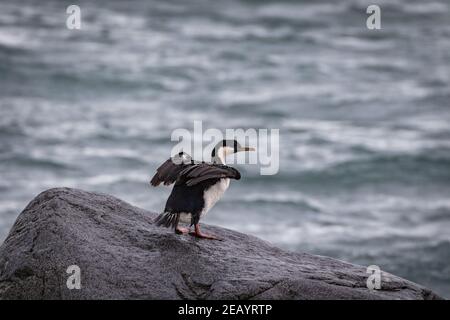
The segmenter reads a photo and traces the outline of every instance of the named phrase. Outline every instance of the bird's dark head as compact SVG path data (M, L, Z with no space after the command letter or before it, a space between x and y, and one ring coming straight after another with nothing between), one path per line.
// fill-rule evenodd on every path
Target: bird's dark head
M239 152L244 151L255 151L255 148L241 146L237 140L226 140L224 139L217 144L212 151L212 152L211 156L214 162L225 163L225 157L228 155Z

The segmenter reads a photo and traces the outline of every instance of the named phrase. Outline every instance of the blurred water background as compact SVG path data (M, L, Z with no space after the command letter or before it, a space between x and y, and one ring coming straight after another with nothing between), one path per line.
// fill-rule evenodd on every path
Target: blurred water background
M429 287L450 298L450 6L447 0L416 1L398 0L375 1L382 9L382 29L374 32L366 28L366 8L372 1L261 1L253 0L77 1L82 13L82 30L68 30L65 25L67 1L0 1L0 242L4 239L17 216L32 198L45 189L58 186L75 187L112 194L136 205L154 211L161 211L170 188L150 189L148 182L156 167L167 158L174 143L170 141L170 133L177 128L192 128L194 120L202 120L205 128L280 128L280 172L273 176L260 176L258 166L239 166L244 178L233 185L204 221L255 235L287 249L325 255L364 265L376 264L382 269Z

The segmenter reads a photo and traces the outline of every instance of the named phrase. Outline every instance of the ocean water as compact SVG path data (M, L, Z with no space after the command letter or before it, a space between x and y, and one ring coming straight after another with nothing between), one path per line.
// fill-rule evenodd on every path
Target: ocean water
M193 120L202 120L204 128L280 128L280 172L272 176L260 176L258 165L238 165L244 179L232 183L225 196L205 218L205 222L256 235L286 249L325 255L364 265L377 265L382 269L426 286L449 298L450 294L450 3L445 0L417 1L377 1L381 8L382 30L366 29L366 8L372 1L255 1L248 0L210 1L204 0L162 1L81 1L82 30L68 30L65 26L67 2L54 0L0 1L0 242L4 239L19 213L34 196L47 188L65 186L108 193L151 211L161 211L171 188L150 188L148 182L157 166L168 157L173 144L169 137L175 128L193 129Z

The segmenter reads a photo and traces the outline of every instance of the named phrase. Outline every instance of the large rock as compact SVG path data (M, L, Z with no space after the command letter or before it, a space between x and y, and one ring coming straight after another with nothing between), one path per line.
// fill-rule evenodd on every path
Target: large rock
M72 189L60 188L45 191L35 198L20 215L0 249L0 299L272 299L434 299L439 298L435 293L414 283L386 273L382 274L381 290L369 290L366 285L367 277L366 268L326 257L284 251L252 236L213 226L205 226L204 230L220 236L224 241L198 239L188 235L179 236L164 228L158 228L152 224L154 214L130 205L112 196ZM79 265L81 272L81 289L67 289L67 280L70 275L66 271L70 265Z

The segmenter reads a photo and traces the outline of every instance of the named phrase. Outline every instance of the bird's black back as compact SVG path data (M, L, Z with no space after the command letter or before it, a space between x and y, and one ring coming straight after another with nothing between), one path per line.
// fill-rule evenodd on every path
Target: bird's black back
M214 185L219 182L219 178L214 179L209 179L201 182L192 186L188 186L185 184L176 184L173 188L171 193L166 203L164 212L177 213L190 213L192 216L191 221L191 225L198 223L200 218L200 214L205 206L204 196L204 192Z

